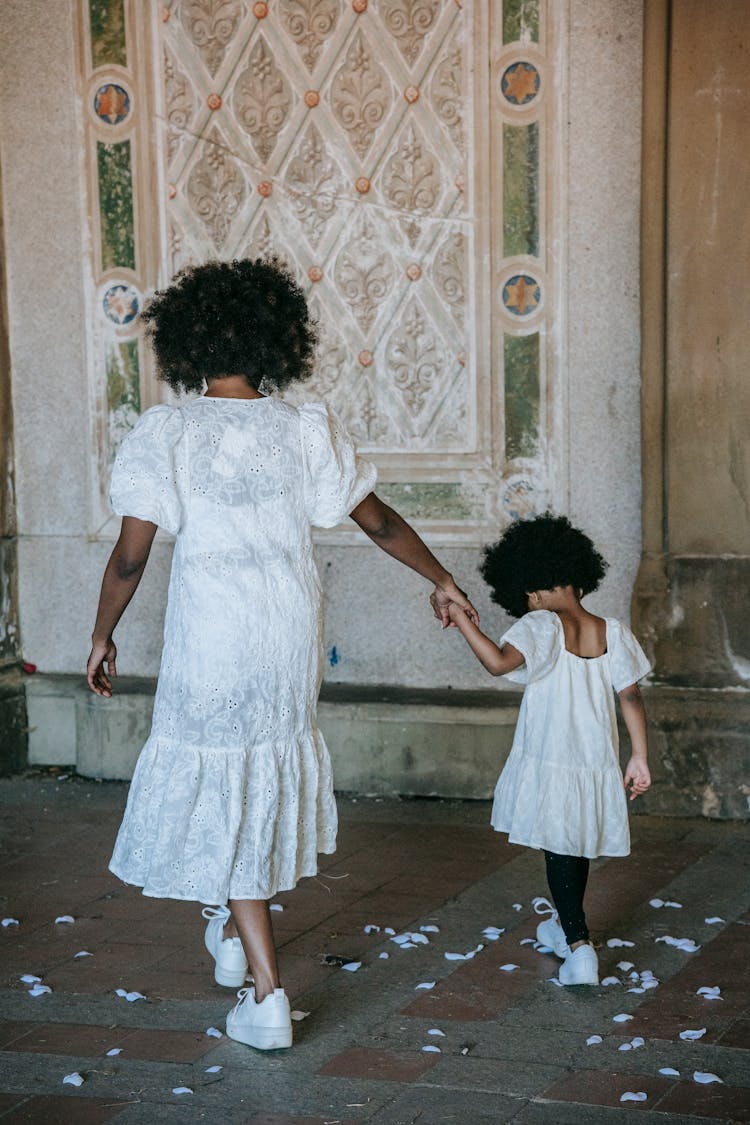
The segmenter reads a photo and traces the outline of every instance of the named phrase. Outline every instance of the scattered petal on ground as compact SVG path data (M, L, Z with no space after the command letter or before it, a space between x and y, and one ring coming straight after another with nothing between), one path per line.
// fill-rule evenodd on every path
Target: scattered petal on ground
M631 1042L631 1046L636 1049L645 1045L645 1041L644 1038L639 1036L632 1039Z
M404 949L416 948L416 943L408 941L401 944L399 948Z
M63 1077L63 1084L67 1084L78 1087L82 1085L84 1081L83 1077L77 1072L73 1072Z
M37 983L32 988L28 990L28 994L33 997L37 997L43 995L51 993L52 991L51 987L46 985Z
M175 1095L192 1094L194 1092L191 1088L184 1086L180 1086L172 1089L172 1093Z
M420 926L420 931L427 933L440 933L439 929L436 925L430 924Z
M426 1045L422 1047L422 1051L428 1053L441 1053L441 1049L435 1045Z
M69 915L62 915L55 918L55 924L73 924L75 920L73 916Z
M383 932L387 935L391 936L395 934L395 930L391 927L385 927Z
M434 989L436 982L434 981L427 981L419 983L415 986L416 989L429 990Z
M632 1014L626 1013L619 1013L613 1017L613 1022L623 1023L628 1021L634 1018Z
M600 984L606 987L619 984L620 982L619 978L612 976L608 976L601 980Z
M346 964L341 966L344 970L352 973L357 971L361 966L362 962L358 961L351 961Z
M107 1057L113 1057L117 1056L121 1053L122 1049L120 1048L112 1048L106 1052Z
M693 1074L694 1081L701 1084L722 1083L723 1085L723 1080L713 1073L709 1072L705 1072L695 1071Z
M519 945L523 946L528 944L537 945L536 938L528 937L520 940Z
M219 1073L223 1068L222 1066L217 1064L206 1068L205 1073L212 1074Z
M444 958L450 961L459 960L466 960L466 955L464 954L453 952L444 952Z
M720 994L721 990L719 986L703 986L698 989L696 994L704 996L704 998L710 1000L723 999Z
M679 1033L680 1040L693 1041L701 1038L705 1035L707 1028L703 1028L701 1029L687 1029Z
M74 955L74 959L79 959L81 958L93 956L89 951L81 950Z
M270 905L270 911L283 912L284 908L283 904L278 903L274 903Z
M589 1046L598 1044L603 1042L602 1036L597 1034L589 1036L586 1040L586 1045Z
M534 942L534 947L536 951L545 954L553 953L554 951L551 947L547 946L542 943Z
M635 943L629 940L617 938L609 938L606 943L609 948L614 948L625 947L629 948L633 947Z
M659 1073L666 1076L680 1077L680 1072L674 1068L670 1067L663 1067L665 1068L660 1068Z
M293 1010L290 1015L292 1020L297 1021L302 1021L310 1015L310 1012L300 1011L302 1010Z
M665 935L655 939L656 942L662 942L686 952L696 952L700 947L692 939L686 938L676 938L669 935Z
M483 936L492 941L496 941L505 931L505 929L493 926L487 926L482 932Z
M629 1041L621 1044L618 1048L619 1051L629 1051L632 1049L632 1045Z
M28 984L32 984L40 982L42 978L39 976L32 974L24 974L19 978L20 982Z
M381 952L379 955L379 959L389 959L390 955L386 952Z
M433 1028L428 1030L427 1034L434 1036L445 1037L445 1033L440 1029L436 1028Z
M381 927L377 925L373 924L368 924L364 926L364 934L380 933Z
M17 926L20 924L18 919L10 917L2 918L2 927L6 928L10 926Z
M507 963L500 966L500 971L511 972L519 968L518 964L511 963Z
M713 925L718 924L726 922L722 917L718 916L712 916L704 919L705 924Z
M628 961L619 961L616 967L622 971L626 972L634 968L633 963Z
M137 991L129 991L119 988L115 990L117 996L124 998L129 1002L134 1002L138 1000L146 1000L146 997L141 993Z
M647 1094L644 1092L639 1092L627 1091L621 1095L620 1102L642 1102L647 1100Z
M640 986L635 986L637 987L632 987L627 990L630 993L638 994L642 994L647 990Z
M659 898L655 898L650 900L649 904L655 908L673 908L680 909L682 908L682 904L675 901L667 900L666 901Z
M207 1028L205 1034L210 1037L218 1038L222 1038L222 1032L218 1029L212 1026Z
M514 903L512 906L512 909L517 912L520 912L523 908L522 904L518 903Z

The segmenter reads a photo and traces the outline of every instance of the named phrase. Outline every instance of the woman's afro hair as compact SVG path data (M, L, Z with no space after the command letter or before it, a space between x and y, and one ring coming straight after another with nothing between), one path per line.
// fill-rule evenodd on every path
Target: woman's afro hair
M286 265L275 258L226 262L212 261L180 272L166 289L156 292L142 314L157 360L159 377L176 390L199 393L205 379L241 374L256 390L262 380L269 389L279 389L310 377L317 335L303 293Z
M570 585L586 594L596 590L607 569L607 564L586 534L573 526L566 517L548 513L513 523L498 542L486 548L480 573L490 587L492 600L514 617L521 618L528 610L527 596L535 591Z

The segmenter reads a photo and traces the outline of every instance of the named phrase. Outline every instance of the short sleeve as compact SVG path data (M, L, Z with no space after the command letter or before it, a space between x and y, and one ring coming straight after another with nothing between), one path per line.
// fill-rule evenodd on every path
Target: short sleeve
M344 426L333 410L321 403L304 404L299 408L304 477L305 507L311 524L318 527L335 527L374 489L376 478L376 467L357 455L353 443Z
M618 692L642 679L651 669L651 665L639 643L629 628L619 621L608 619L608 643L610 676L614 690Z
M505 678L515 683L526 684L540 680L551 671L559 655L560 635L558 620L555 614L545 610L528 612L521 618L501 637L500 644L509 643L524 655L524 665L505 674Z
M186 469L181 448L184 436L183 418L179 409L166 406L156 406L144 413L121 444L113 466L110 489L110 503L115 513L121 516L130 516L152 522L176 535L181 526L183 505L181 499Z

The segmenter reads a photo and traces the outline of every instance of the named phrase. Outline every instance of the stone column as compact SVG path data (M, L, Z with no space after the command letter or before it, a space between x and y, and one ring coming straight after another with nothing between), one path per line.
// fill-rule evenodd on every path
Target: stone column
M652 0L645 8L642 288L643 557L633 606L636 629L649 647L658 681L694 688L731 689L750 684L750 394L750 319L747 314L747 294L750 290L750 215L746 190L750 177L750 8L745 0L726 0L715 6L700 0Z
M15 516L13 450L13 429L8 338L7 301L4 259L0 254L0 774L12 773L26 762L27 730L25 696L20 665L20 641L18 625L17 548ZM0 245L4 245L2 225L2 189L0 184Z

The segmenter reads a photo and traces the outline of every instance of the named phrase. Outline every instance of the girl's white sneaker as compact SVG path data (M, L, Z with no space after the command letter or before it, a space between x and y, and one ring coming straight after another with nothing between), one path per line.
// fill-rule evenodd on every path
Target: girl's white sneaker
M226 1025L227 1034L230 1038L261 1050L268 1050L292 1047L292 1028L289 1002L283 989L278 987L258 1004L255 1000L254 987L242 988L238 993L238 1002L227 1016Z
M553 950L558 957L565 958L571 953L563 930L559 922L558 914L548 900L540 897L533 900L532 906L537 914L550 914L549 918L537 925L536 934L537 941Z
M202 910L202 916L208 920L205 935L205 946L215 961L214 975L216 982L225 987L237 988L243 985L247 977L248 963L239 937L224 939L223 932L225 923L230 917L230 912L227 906L219 906L218 908L206 907Z
M598 960L596 952L590 944L584 944L568 954L559 969L559 980L564 985L599 985Z

